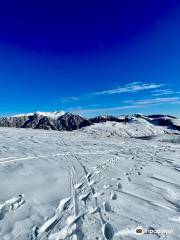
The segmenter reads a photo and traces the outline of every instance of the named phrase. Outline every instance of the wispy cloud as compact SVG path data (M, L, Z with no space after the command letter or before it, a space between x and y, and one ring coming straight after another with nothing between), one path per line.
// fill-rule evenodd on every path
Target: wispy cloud
M103 90L105 91L94 92L93 95L109 95L123 93L130 93L137 92L145 90L155 89L165 86L165 84L146 83L138 82L134 82L132 83L127 84L123 86L121 86L113 89Z
M170 95L174 93L174 91L170 89L157 89L153 91L152 92L152 96L159 96L166 95Z
M152 92L152 96L156 96L169 95L176 94L180 93L180 92L174 91L171 89L157 89L153 91Z
M91 92L87 94L83 94L79 96L75 96L63 97L59 100L63 103L68 103L72 102L86 99L90 99L96 96L98 96L107 95L105 96L111 95L123 93L134 93L147 90L151 90L152 96L158 96L162 95L173 94L173 90L169 89L162 89L160 88L166 85L166 84L145 83L140 82L135 81L137 82L132 82L127 84L123 86L119 86L115 88L111 89L108 89L103 91Z
M171 97L167 98L153 98L149 99L137 100L133 101L129 100L128 101L124 101L124 103L129 103L139 105L146 105L155 104L170 103L177 103L175 102L180 101L180 97Z
M83 102L88 99L88 103L91 98L95 98L97 96L107 96L115 94L126 93L134 93L142 91L149 90L148 95L152 97L142 99L132 100L122 100L120 101L118 106L108 107L105 106L101 108L96 104L89 104L85 107L78 106L75 108L70 107L72 108L66 109L69 111L82 114L85 113L106 113L110 112L123 110L128 109L139 109L162 104L179 104L180 102L180 97L177 96L179 95L173 95L179 93L180 93L176 91L176 92L171 89L167 89L163 88L163 87L168 85L165 84L145 83L139 82L134 82L121 86L120 86L116 88L103 91L95 92L91 92L91 93L78 96L74 96L61 98L61 102L64 103L69 103L77 101L80 103ZM167 96L170 95L172 96Z
M78 106L74 108L72 107L68 108L65 110L72 112L78 112L82 110L87 110L82 107L84 106ZM87 105L86 108L90 109L93 108L97 108L100 106L97 104L89 104L91 105Z
M74 109L73 112L80 113L87 113L100 112L104 112L117 111L127 109L138 109L148 107L146 106L157 105L167 103L171 104L178 103L180 102L180 97L173 97L169 98L162 98L146 99L133 101L129 100L127 101L123 101L123 103L127 103L127 105L111 107L107 108L85 108L87 109L80 108Z
M175 102L172 102L172 104L180 104L180 100L179 100Z
M72 96L70 97L66 97L60 98L60 101L63 103L67 103L80 100L80 98L79 97L75 97L74 95L74 97Z

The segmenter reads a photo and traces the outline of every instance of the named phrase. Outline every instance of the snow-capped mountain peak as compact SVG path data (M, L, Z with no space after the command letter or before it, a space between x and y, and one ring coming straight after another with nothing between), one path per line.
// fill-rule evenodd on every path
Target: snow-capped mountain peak
M35 115L33 114L39 114L37 115L49 117L55 119L56 119L65 114L65 112L63 111L58 111L44 112L38 111L34 113L19 114L12 116L13 117L23 117L28 116L26 117L31 116Z
M20 114L17 114L10 117L26 117L34 115L34 113L29 113L23 114L24 113Z
M44 112L37 111L36 114L43 116L49 117L55 119L56 119L65 114L65 112L63 111L58 111Z

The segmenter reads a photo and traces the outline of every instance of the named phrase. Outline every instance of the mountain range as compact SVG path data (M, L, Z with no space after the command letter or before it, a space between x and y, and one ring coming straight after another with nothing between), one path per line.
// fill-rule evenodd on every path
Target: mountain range
M141 114L137 114L126 116L118 116L120 117L109 115L99 116L92 118L87 119L79 115L73 114L68 112L66 113L62 111L57 111L53 112L38 112L26 114L22 114L8 117L0 117L0 127L5 127L26 128L39 129L64 131L70 131L78 129L89 126L94 124L106 122L110 121L117 122L122 122L127 123L135 120L141 118L154 125L164 126L173 130L180 131L180 120L174 116L157 114L155 115L150 115L146 116Z

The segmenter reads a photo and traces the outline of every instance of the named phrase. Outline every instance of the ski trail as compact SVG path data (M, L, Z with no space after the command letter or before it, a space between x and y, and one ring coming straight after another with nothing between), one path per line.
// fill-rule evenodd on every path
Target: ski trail
M79 207L77 198L77 194L75 186L77 186L77 174L76 169L71 160L66 156L68 154L65 154L66 164L67 162L67 167L70 168L71 184L71 194L72 204L73 210L67 218L66 216L65 222L65 226L60 229L60 231L58 231L49 235L49 240L64 239L68 237L70 237L74 240L79 240L83 238L79 237L82 235L80 230L81 224L81 217L85 214L80 214L79 211ZM58 144L59 145L60 145L59 141ZM60 220L59 223L61 220L60 218Z
M71 180L71 186L73 187L71 187L73 202L73 212L74 216L70 216L67 220L68 224L69 223L68 225L72 227L72 225L75 231L79 226L78 227L77 223L75 223L75 219L76 219L79 213L78 205L77 200L77 195L76 190L74 186L75 186L75 183L73 183L73 177ZM78 237L76 233L74 233L72 237L74 239L78 239ZM73 218L74 220L72 220Z
M75 154L71 152L68 145L63 142L64 144L67 148L70 154L76 161L79 165L82 170L84 177L86 181L87 187L89 188L89 192L81 196L80 195L80 200L86 200L91 194L93 198L94 208L98 214L100 223L101 223L101 231L104 239L110 240L113 238L114 232L112 225L104 220L102 214L101 208L99 206L98 208L97 200L100 195L95 192L94 187L93 189L93 184L95 184L95 181L90 181L90 177L92 176L92 173L87 171L86 168ZM97 196L95 195L97 194Z
M36 159L41 157L45 157L43 156L29 156L29 157L15 158L2 161L2 160L1 158L0 164L12 163L15 162L29 160Z
M56 153L58 154L46 155L41 155L22 157L15 158L13 157L1 158L0 160L0 164L11 163L15 162L22 161L32 160L40 158L48 158L53 157L64 156L71 155L71 153ZM74 154L79 155L94 155L92 154L96 155L98 154L101 155L105 155L111 153L108 151L109 152L102 151L100 151L95 153L91 152L77 152Z
M71 236L73 240L77 239L78 240L79 238L77 233L76 230L80 227L79 222L80 219L82 215L79 214L79 211L77 201L76 191L74 187L73 178L71 178L71 193L73 208L73 214L66 218L66 224L64 228L63 228L59 231L54 233L49 236L49 240L64 239Z
M0 158L0 161L9 160L9 159L13 159L15 157L7 157L5 158Z

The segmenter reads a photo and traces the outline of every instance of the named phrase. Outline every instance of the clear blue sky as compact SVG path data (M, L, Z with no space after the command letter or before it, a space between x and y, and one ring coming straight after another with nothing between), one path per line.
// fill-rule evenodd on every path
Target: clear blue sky
M8 115L28 112L62 110L75 112L88 116L103 114L126 114L138 112L145 113L166 113L180 116L180 1L170 0L151 0L102 1L98 0L84 1L61 1L57 0L45 1L20 1L2 1L0 8L0 115Z

